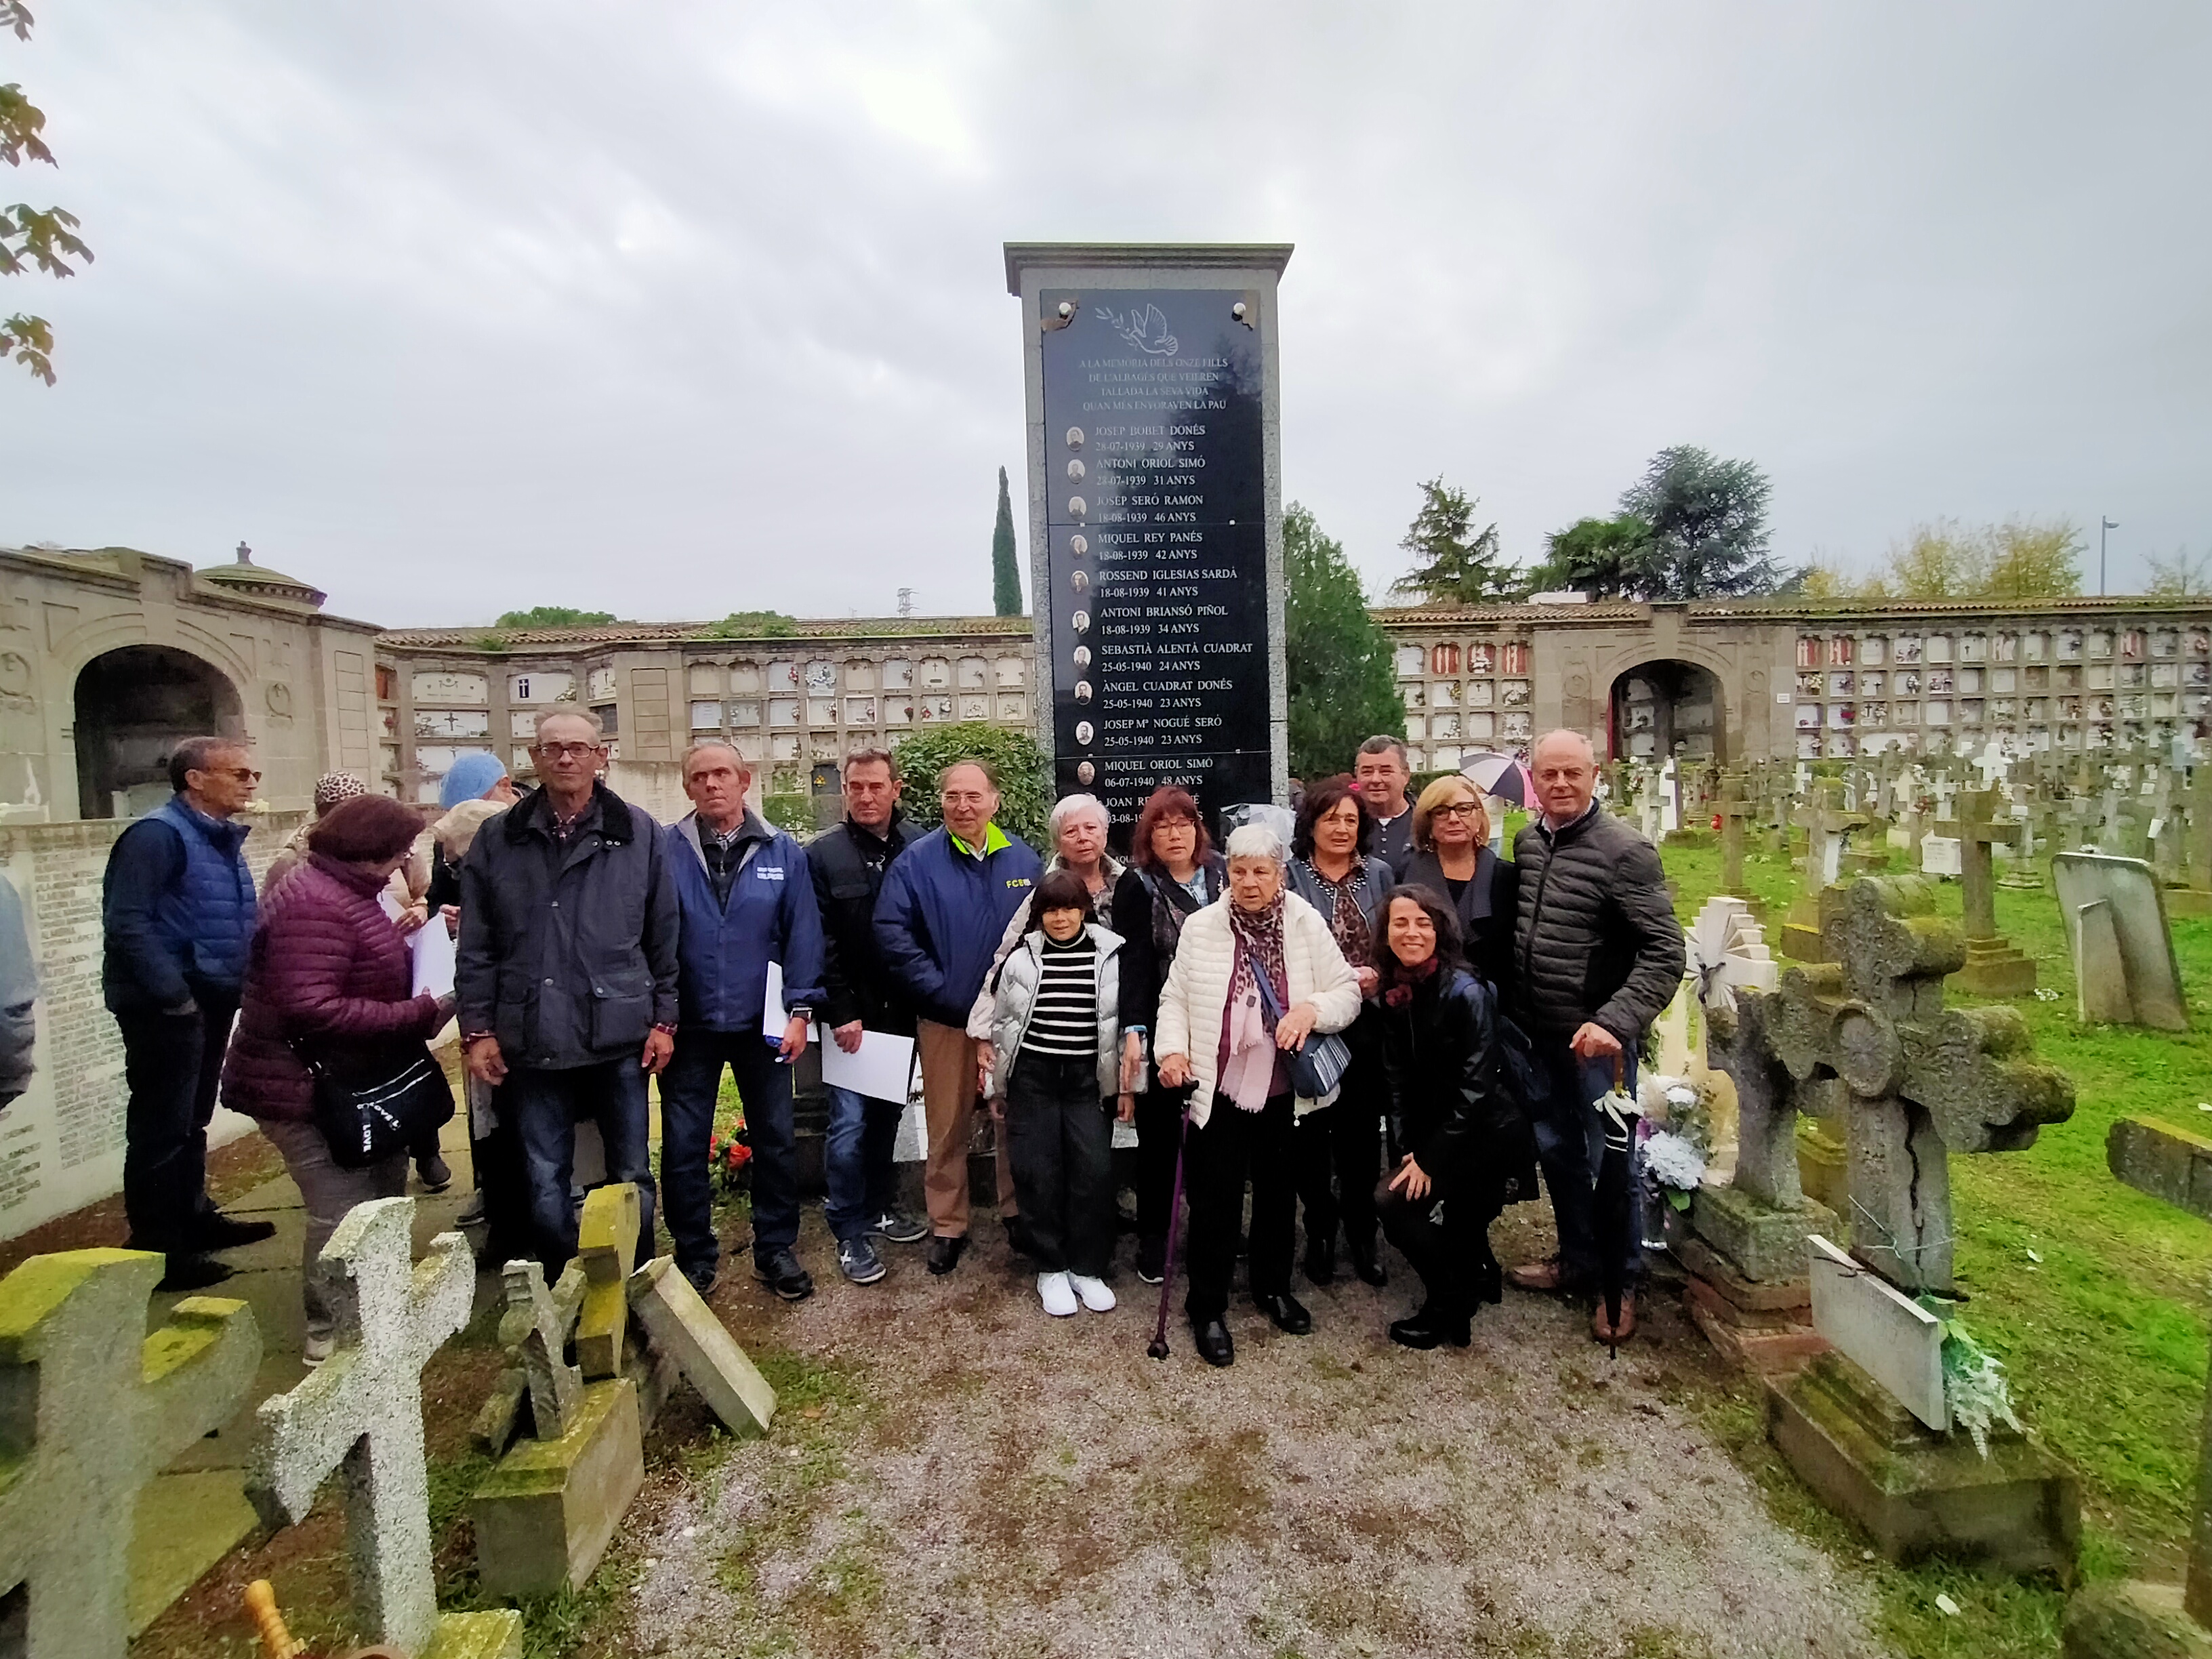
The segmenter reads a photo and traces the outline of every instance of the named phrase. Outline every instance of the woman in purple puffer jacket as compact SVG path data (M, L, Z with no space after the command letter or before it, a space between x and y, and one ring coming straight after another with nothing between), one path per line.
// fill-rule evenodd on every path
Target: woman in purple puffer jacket
M421 826L418 815L389 797L365 796L342 803L317 822L308 838L308 857L264 904L252 942L238 1025L224 1065L224 1103L256 1119L264 1135L277 1146L302 1194L307 1220L304 1262L309 1269L341 1219L355 1204L404 1193L408 1164L404 1151L362 1170L341 1169L313 1118L313 1083L293 1042L342 1072L353 1063L371 1067L400 1040L426 1040L452 1015L452 999L410 994L412 972L410 948L378 899L392 872L407 860ZM305 1289L307 1364L319 1364L332 1350L336 1316L319 1293L310 1270Z

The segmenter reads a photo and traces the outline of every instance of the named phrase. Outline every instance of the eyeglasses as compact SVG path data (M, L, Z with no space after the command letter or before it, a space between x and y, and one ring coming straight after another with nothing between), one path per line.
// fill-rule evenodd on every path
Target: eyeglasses
M1481 814L1482 809L1479 803L1469 802L1444 805L1436 809L1434 816L1440 817L1455 818L1473 818Z
M240 768L236 769L191 769L195 770L203 770L206 775L228 777L248 785L258 784L263 777L262 772L254 769Z
M594 742L539 743L535 750L543 758L549 761L586 758L599 752L603 745Z

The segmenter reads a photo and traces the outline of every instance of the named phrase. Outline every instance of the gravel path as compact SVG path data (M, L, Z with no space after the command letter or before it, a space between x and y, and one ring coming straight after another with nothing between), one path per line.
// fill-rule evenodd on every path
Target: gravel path
M825 1282L810 1303L778 1305L741 1270L716 1299L738 1335L788 1378L778 1426L630 1517L646 1561L617 1650L655 1654L1063 1656L1627 1655L1636 1659L1878 1656L1864 1600L1819 1551L1770 1521L1753 1486L1679 1403L1717 1376L1710 1351L1669 1302L1648 1309L1645 1334L1612 1363L1569 1307L1516 1294L1480 1317L1472 1349L1415 1354L1389 1345L1384 1327L1410 1305L1398 1259L1390 1288L1297 1286L1316 1317L1313 1336L1281 1337L1240 1297L1231 1314L1238 1363L1224 1373L1203 1366L1177 1321L1167 1363L1145 1357L1154 1296L1123 1266L1115 1313L1049 1320L987 1218L978 1217L978 1247L948 1279L929 1278L916 1247L891 1250L892 1276L866 1291L839 1281L816 1214L800 1249Z

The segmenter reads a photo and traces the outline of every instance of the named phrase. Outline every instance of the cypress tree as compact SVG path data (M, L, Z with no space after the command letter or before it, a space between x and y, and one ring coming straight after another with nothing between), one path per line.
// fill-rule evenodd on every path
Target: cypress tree
M996 520L992 540L992 559L994 614L1002 617L1023 615L1021 586L1017 556L1017 548L1006 470L1002 466L999 471L999 489Z

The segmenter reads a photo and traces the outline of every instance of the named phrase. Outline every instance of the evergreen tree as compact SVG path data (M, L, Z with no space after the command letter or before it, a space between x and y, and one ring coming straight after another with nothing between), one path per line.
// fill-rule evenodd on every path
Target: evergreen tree
M1304 781L1348 770L1359 742L1378 733L1404 737L1404 708L1394 682L1390 640L1368 611L1361 580L1346 557L1341 545L1322 532L1310 511L1294 502L1285 512L1283 534L1286 583L1286 661L1291 773Z
M1475 532L1472 523L1478 501L1459 489L1444 486L1440 477L1420 483L1424 501L1400 545L1415 558L1414 568L1395 583L1391 592L1433 604L1475 605L1506 600L1516 592L1518 572L1503 563L1495 522Z
M997 512L992 543L992 558L994 613L1000 617L1015 617L1022 614L1022 596L1007 472L1004 467L1000 468Z
M1660 452L1650 463L1644 477L1622 495L1621 508L1649 526L1649 538L1630 562L1630 592L1650 599L1680 599L1772 593L1781 579L1769 556L1770 538L1765 516L1771 485L1753 462L1722 459L1695 446L1677 446Z
M1612 520L1585 518L1547 538L1547 560L1530 574L1534 591L1577 590L1595 599L1618 598L1634 591L1634 568L1650 535L1650 526L1634 515L1624 514Z

